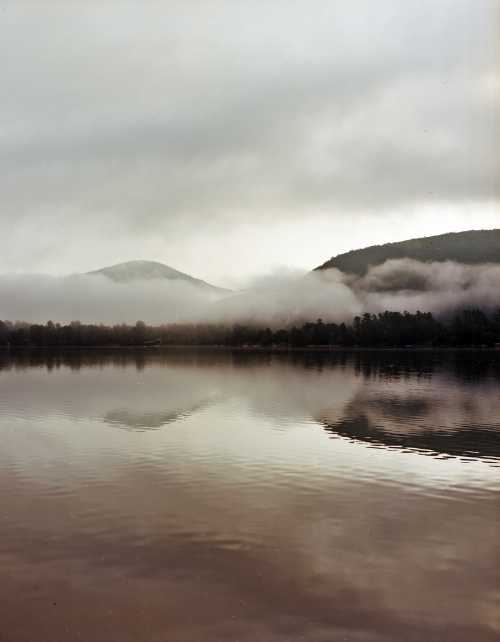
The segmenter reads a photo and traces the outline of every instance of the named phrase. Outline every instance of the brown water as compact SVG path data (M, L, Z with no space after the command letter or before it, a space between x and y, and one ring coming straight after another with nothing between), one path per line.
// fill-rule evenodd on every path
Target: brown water
M0 642L288 642L292 641L481 642L500 640L500 357L495 353L307 355L154 352L97 354L0 356Z

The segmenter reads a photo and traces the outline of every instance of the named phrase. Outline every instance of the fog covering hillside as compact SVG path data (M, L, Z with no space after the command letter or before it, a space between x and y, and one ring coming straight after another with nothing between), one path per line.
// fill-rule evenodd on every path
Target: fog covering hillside
M360 276L364 276L370 268L381 264L392 259L412 259L422 262L430 262L451 261L467 265L471 265L491 263L500 263L500 228L491 230L474 230L456 233L451 233L367 247L362 249L354 250L333 257L320 266L316 270L335 268L343 272Z
M80 321L84 323L134 324L138 319L150 324L188 323L265 325L276 329L322 319L326 322L350 322L356 315L392 312L428 312L445 321L461 310L477 308L489 315L496 313L500 305L500 262L497 254L485 250L480 254L485 261L492 256L496 261L471 265L451 260L451 256L440 253L441 261L420 261L413 258L392 258L369 268L364 275L349 274L334 267L312 271L307 273L286 271L268 275L244 291L228 292L155 262L136 262L121 264L92 273L60 277L32 274L0 274L0 319L32 323ZM465 238L477 232L433 238ZM499 236L499 231L485 233L490 240Z

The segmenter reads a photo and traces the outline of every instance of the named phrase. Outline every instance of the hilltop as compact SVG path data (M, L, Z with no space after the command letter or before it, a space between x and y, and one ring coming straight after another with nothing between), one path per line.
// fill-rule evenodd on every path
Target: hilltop
M117 283L128 283L136 281L154 280L177 280L189 283L203 289L208 289L222 293L228 291L191 276L162 263L154 261L138 260L133 260L98 269L87 273L89 275L101 275Z

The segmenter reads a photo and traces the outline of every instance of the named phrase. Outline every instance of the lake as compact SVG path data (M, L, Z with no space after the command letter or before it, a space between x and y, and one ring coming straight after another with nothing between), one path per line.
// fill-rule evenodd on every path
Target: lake
M259 353L173 350L125 351L68 352L56 355L0 353L0 526L0 642L337 642L487 642L500 639L500 352Z

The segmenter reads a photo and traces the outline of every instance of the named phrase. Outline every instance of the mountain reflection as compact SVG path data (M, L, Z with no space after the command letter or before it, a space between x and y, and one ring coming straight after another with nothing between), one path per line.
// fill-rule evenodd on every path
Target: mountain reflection
M190 407L185 407L180 410L172 410L156 413L135 413L129 410L119 409L110 411L102 418L108 423L114 426L132 430L153 430L177 422L210 405L211 401L207 400L195 404Z
M302 353L282 354L173 349L169 350L64 352L59 354L25 353L0 355L0 372L24 372L25 376L4 379L4 391L12 406L39 416L62 412L75 417L93 417L107 424L129 430L159 429L202 411L209 405L233 398L243 400L253 412L285 421L315 421L330 434L380 447L413 451L428 455L499 459L500 455L500 396L498 392L500 365L497 352L416 352ZM78 388L64 375L67 370L79 372ZM42 374L49 371L57 380L57 387Z
M326 413L317 416L318 420L332 436L339 436L381 447L408 449L422 454L474 458L500 459L500 397L498 393L498 384L490 379L468 381L463 377L459 378L447 376L440 373L427 380L418 379L418 375L404 381L392 380L389 387L387 377L381 376L376 380L370 379L346 406L342 417L330 419Z
M500 459L500 434L487 428L485 429L480 426L472 426L466 429L456 429L451 431L423 429L419 432L410 432L406 434L391 432L374 424L366 414L356 413L332 424L322 420L326 430L335 436L339 436L383 447L406 449L425 455L446 455L460 457Z
M74 630L84 639L132 642L138 639L217 642L223 640L392 642L434 640L493 642L500 634L498 507L500 485L498 451L500 388L495 353L481 354L259 354L179 351L11 355L0 358L0 482L2 490L2 535L0 542L2 624L20 641L57 639L56 630Z

